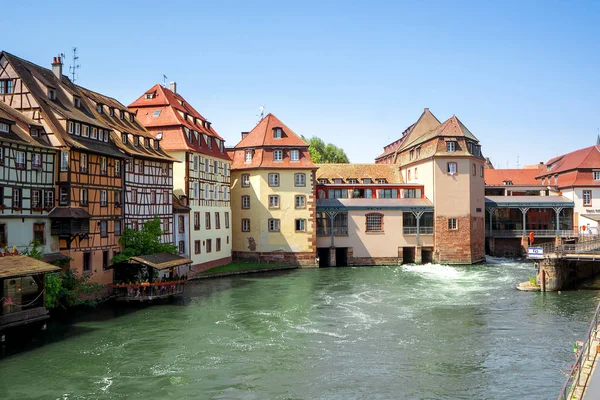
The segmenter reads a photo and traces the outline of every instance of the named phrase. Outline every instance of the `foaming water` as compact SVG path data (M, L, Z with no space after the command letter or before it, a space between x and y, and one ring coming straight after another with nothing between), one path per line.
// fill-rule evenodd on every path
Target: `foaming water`
M378 267L296 270L285 273L234 277L201 282L186 288L188 300L180 305L158 305L100 321L89 317L55 332L56 326L50 326L46 343L0 360L0 398L8 400L25 398L122 399L128 398L161 399L260 399L283 398L306 399L381 399L464 398L515 399L555 397L564 381L563 371L573 362L572 343L583 336L599 295L595 292L521 293L514 286L534 273L533 264L495 259L484 265L456 266L433 264Z

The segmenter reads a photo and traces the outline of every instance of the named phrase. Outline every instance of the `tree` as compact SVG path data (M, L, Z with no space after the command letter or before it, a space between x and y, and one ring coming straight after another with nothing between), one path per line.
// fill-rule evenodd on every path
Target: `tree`
M163 243L159 240L162 235L159 217L155 217L152 221L147 221L144 225L141 230L137 231L127 228L124 231L118 242L123 246L123 251L112 259L112 263L117 263L126 262L129 258L137 256L161 253L177 253L177 247L167 243Z
M339 148L331 143L326 143L321 139L317 137L313 137L307 140L304 136L302 137L309 145L309 153L311 158L314 163L349 163L349 160L343 149Z

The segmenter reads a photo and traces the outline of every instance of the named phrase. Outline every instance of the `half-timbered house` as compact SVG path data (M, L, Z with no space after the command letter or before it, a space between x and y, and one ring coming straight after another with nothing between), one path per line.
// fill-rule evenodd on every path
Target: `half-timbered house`
M56 238L50 235L50 221L48 214L55 206L55 171L57 152L50 144L44 128L40 123L32 120L4 103L0 102L0 251L10 245L22 250L36 239L42 246L44 253L58 252L58 243Z
M124 174L124 192L116 201L124 204L124 221L126 227L137 230L141 228L144 224L157 216L161 221L163 243L174 243L172 202L173 180L173 164L175 160L168 155L162 147L160 142L139 122L134 113L115 99L84 88L79 87L86 101L98 120L102 121L112 129L111 139L127 157Z
M62 62L59 56L53 59L52 71L5 52L0 55L0 100L23 113L44 127L50 144L59 151L56 174L56 206L49 214L51 235L57 238L60 251L71 258L71 269L91 276L92 281L105 284L112 283L112 270L108 268L111 258L119 248L118 241L122 226L123 211L119 201L123 188L123 161L126 157L110 139L111 129L104 121L97 119L87 102L82 101L82 92L62 72Z
M180 198L185 198L184 202L190 206L189 225L178 224L178 236L189 234L190 257L193 261L193 270L197 272L212 267L229 263L231 259L230 159L225 151L224 141L216 132L209 121L200 114L177 92L175 83L171 83L170 89L157 84L128 106L136 113L139 120L157 139L161 139L161 146L174 158L180 162L174 164L173 182L175 195ZM185 241L178 241L177 246L185 245Z

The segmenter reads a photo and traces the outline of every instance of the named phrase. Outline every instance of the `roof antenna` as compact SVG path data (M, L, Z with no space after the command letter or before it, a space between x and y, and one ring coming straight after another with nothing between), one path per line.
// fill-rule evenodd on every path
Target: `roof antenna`
M518 169L520 169L519 156L517 156L517 160L516 167Z
M72 59L73 64L69 68L70 72L72 76L72 82L75 83L76 79L76 72L81 66L77 63L79 59L79 57L77 54L77 47L73 47L72 51L73 53L73 61Z
M596 145L600 145L600 128L597 128L598 133L597 137L597 141Z
M256 115L259 116L261 120L264 116L264 112L265 106L263 105L262 104L259 108L260 112L260 115Z
M168 77L167 76L163 74L163 87L166 87L166 83L168 79Z

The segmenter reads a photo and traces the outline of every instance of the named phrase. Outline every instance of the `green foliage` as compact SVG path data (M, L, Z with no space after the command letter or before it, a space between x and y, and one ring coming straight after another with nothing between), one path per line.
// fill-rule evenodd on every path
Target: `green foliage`
M118 242L123 246L123 251L112 259L112 263L117 263L126 262L130 257L162 253L177 253L177 247L170 244L161 243L160 238L162 234L160 219L156 216L153 221L149 221L145 223L141 230L137 231L127 228L124 231Z
M43 252L41 244L38 240L33 240L29 243L28 247L21 252L22 255L28 256L35 259L40 260L43 258Z
M349 160L343 149L339 148L331 143L326 143L321 139L317 137L313 137L307 140L304 136L302 137L309 145L309 153L311 158L314 163L349 163Z
M59 273L49 273L45 275L46 304L46 307L50 309L58 307L60 304L60 295L62 287L62 280L59 275Z
M98 304L103 289L103 285L96 283L90 281L90 275L85 275L81 276L76 272L69 269L63 272L46 274L45 280L46 300L46 308L52 308L61 307L66 309L77 306L94 306Z
M535 287L539 286L537 285L537 281L535 276L528 278L529 283L533 286Z

